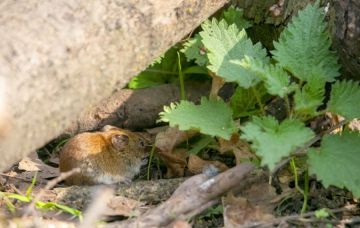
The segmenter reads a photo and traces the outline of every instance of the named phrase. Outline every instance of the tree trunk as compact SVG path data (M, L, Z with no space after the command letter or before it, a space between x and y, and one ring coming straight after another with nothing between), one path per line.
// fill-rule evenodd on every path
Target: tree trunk
M91 1L81 0L50 0L46 1L28 0L2 0L0 6L0 31L2 35L0 43L0 88L6 91L0 91L0 151L2 158L0 162L0 170L7 168L14 162L58 135L75 120L81 111L112 93L116 89L122 88L132 76L144 69L152 60L178 41L228 1L226 0L203 1L199 0L178 0L170 1L148 0L131 0L127 1L115 0L106 1L96 0Z

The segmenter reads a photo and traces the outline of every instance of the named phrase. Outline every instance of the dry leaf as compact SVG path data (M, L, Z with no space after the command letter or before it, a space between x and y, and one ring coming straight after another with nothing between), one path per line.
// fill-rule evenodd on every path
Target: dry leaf
M159 151L161 152L157 152L165 164L167 168L167 172L165 176L168 178L176 177L180 177L184 176L185 168L187 163L186 160L188 154L186 149L176 149L173 151L165 152Z
M250 225L255 222L265 222L273 219L273 215L263 212L261 206L253 206L246 198L240 197L235 197L231 192L227 196L222 199L223 203L224 213L224 227L229 228L238 227L246 225Z
M354 119L348 123L350 124L348 125L350 130L355 131L356 131L360 132L360 120L358 119Z
M255 157L255 155L251 152L249 144L245 141L239 138L239 134L236 133L231 136L230 140L226 140L218 137L218 141L219 145L217 149L219 152L223 154L223 153L231 151L235 156L236 160L236 164L239 164L242 159L247 159Z
M37 178L38 182L43 179L53 178L59 176L59 169L54 167L44 164L41 159L39 159L36 152L33 152L27 157L21 160L18 165L18 169L20 170L24 170L25 172L20 173L15 176L21 178L25 179L30 180L34 177L36 171L37 173L38 171Z
M199 157L196 155L191 155L189 156L188 167L189 171L194 174L198 174L202 173L204 169L210 165L212 165L218 168L219 172L222 172L228 169L228 168L224 163L217 161L210 161L204 160Z
M169 127L165 131L157 133L155 140L155 146L160 150L164 152L172 151L176 145L177 145L185 141L193 136L198 133L195 131L181 131L177 129L179 128Z

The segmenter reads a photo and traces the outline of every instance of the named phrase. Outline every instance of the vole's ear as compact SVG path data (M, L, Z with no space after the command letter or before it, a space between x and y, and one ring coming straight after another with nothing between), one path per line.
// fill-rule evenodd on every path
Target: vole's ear
M114 148L118 150L122 150L126 149L129 143L129 137L127 135L121 134L116 134L111 137L111 142Z
M111 130L118 129L115 127L110 125L106 125L100 129L102 130L100 131L105 132Z

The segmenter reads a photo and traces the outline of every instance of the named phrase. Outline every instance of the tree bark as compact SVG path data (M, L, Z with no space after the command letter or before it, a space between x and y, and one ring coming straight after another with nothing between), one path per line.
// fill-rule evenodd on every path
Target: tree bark
M127 1L113 0L107 1L95 0L91 1L81 0L51 0L47 1L27 0L14 1L10 0L2 0L0 6L0 31L2 35L0 43L0 81L5 92L0 91L0 151L2 158L0 162L0 170L6 169L14 162L58 135L77 118L78 114L87 107L110 95L114 89L122 88L132 76L144 69L152 60L178 41L227 2L227 0L214 0L210 1L190 0L161 1L157 0L131 0Z

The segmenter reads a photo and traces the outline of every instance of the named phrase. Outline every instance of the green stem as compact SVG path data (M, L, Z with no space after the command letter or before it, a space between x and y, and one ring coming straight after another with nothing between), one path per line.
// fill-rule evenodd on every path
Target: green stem
M308 191L308 187L306 187L308 185L308 180L305 180L306 183L305 184L305 191L304 191L299 187L298 176L297 170L294 158L293 157L290 161L290 164L294 174L295 183L295 187L303 196L304 197L303 204L301 212L302 215L305 212L307 205L308 196L307 191Z
M263 114L261 115L265 115L265 111L264 106L261 101L261 97L260 99L258 92L255 88L256 87L251 87L255 97L259 105L261 113Z
M285 99L286 107L287 114L290 119L292 116L292 111L290 106L290 102L288 96L286 95L284 99Z
M155 144L153 144L150 152L148 165L147 170L147 180L150 180L150 170L153 157L153 156L155 149Z
M180 90L181 100L186 100L185 92L184 79L181 65L181 61L179 52L177 52L178 58L178 66L179 76L180 86Z
M309 178L308 171L307 168L304 174L304 200L302 208L301 213L302 214L306 212L308 199L309 185Z

